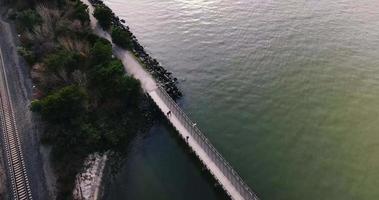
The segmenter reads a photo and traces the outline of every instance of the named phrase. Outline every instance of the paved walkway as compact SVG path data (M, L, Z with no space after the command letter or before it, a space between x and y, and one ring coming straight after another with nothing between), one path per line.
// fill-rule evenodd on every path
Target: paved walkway
M198 157L207 168L223 187L226 192L235 200L242 200L244 199L239 193L233 185L217 166L208 155L190 134L189 130L186 129L184 124L178 119L179 117L172 113L170 116L166 115L167 118L176 129L179 134L183 139L187 141L188 146L195 152ZM154 101L158 106L163 113L169 112L170 110L161 97L157 94L157 90L149 91L149 94Z
M186 129L186 124L180 120L179 121L180 117L175 115L173 111L170 116L165 115L170 122L176 129L180 136L185 140L187 140L188 145L195 153L202 162L208 169L213 176L214 176L230 197L234 200L244 200L243 196L239 193L232 183L206 152L197 141L191 137L190 130ZM113 50L115 55L121 60L124 65L127 72L132 75L141 82L142 87L150 96L163 113L165 114L170 111L169 106L162 97L162 96L158 94L160 92L156 82L153 77L149 74L139 62L135 56L130 52L114 46ZM95 18L91 14L91 25L94 30L96 34L109 40L111 40L109 34L105 32L98 26ZM90 13L93 13L93 8L90 3L86 0L81 0L89 6ZM258 199L256 198L250 198L253 199Z

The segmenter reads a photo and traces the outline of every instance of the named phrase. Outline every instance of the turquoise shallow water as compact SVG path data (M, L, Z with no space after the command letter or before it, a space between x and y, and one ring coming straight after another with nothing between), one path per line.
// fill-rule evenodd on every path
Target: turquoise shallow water
M291 200L346 199L379 200L379 158L379 104L379 1L373 0L299 1L233 0L105 0L120 17L125 19L133 31L148 51L181 80L180 86L185 94L182 103L187 111L220 151L227 158L246 181L266 200L286 199ZM161 142L154 140L156 134L152 133L138 143L139 149L146 149L146 156L153 158L150 163L143 159L130 159L117 177L118 184L112 184L113 191L120 191L120 184L137 187L127 192L114 192L113 198L148 199L155 195L167 199L183 199L179 194L185 193L188 187L196 187L200 185L202 189L188 199L217 199L212 188L204 176L196 175L197 167L188 167L192 162L164 127L153 132L162 135ZM154 165L154 170L169 166L175 166L178 172L170 174L159 169L154 176L145 168ZM142 182L128 175L127 170L139 173L145 177ZM175 188L175 192L168 192L162 188ZM183 186L181 180L191 177ZM163 155L169 155L169 159L162 159Z

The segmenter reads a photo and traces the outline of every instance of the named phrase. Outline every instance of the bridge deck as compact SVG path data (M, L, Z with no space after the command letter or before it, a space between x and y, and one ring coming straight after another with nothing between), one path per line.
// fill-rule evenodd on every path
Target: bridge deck
M238 200L242 200L244 199L229 180L222 172L219 167L215 164L209 156L199 144L192 136L183 123L180 121L178 115L177 117L174 113L169 116L166 115L167 118L176 129L181 137L186 140L189 147L195 152L198 157L207 168L223 187L226 191L233 199ZM166 113L171 110L169 108L158 94L158 89L153 91L149 92L149 94L154 101L158 106L163 113Z
M258 198L243 181L239 176L210 143L197 127L195 127L189 118L185 114L167 94L162 88L160 88L155 80L144 68L139 62L137 58L130 52L114 46L113 50L115 55L121 60L125 67L126 71L140 81L142 87L165 115L170 122L176 129L180 136L184 139L200 160L204 164L230 197L234 200L258 200ZM92 28L96 34L111 41L110 35L99 27L95 18L90 14ZM90 13L93 13L93 6L86 0L81 1L89 6ZM167 111L171 111L171 115L166 115Z

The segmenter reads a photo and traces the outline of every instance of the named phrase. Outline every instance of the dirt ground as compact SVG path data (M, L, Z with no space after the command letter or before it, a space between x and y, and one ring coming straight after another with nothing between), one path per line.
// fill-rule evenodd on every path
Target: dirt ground
M3 162L0 162L0 200L7 199L6 192L6 188L7 190L6 186L7 182L6 184L6 172L4 168ZM3 158L1 154L0 155L0 160L3 160Z

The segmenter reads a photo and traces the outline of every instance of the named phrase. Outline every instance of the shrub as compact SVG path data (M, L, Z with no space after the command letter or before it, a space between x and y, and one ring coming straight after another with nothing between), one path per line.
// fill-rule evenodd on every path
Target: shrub
M110 29L112 22L113 13L112 13L111 9L105 6L96 6L95 9L94 13L94 17L98 20L98 22L103 29L108 30Z
M123 76L124 72L123 66L121 62L118 60L114 60L107 63L105 63L95 66L93 70L92 69L91 80L92 87L98 89L96 90L100 91L101 97L108 98L112 98L114 95L114 91L118 90L117 89L117 84L116 86L117 80L118 80Z
M136 79L132 77L128 76L124 76L118 80L116 85L117 85L116 97L117 95L123 103L122 102L122 107L126 109L132 107L137 107L141 94L141 87L140 82Z
M100 91L103 97L110 98L118 98L125 99L131 96L138 96L140 89L140 85L139 81L131 77L125 75L125 73L122 62L117 59L113 59L112 61L95 66L92 71L91 78L91 83L93 87Z
M110 43L106 40L97 40L90 51L91 57L91 64L95 65L108 62L112 59L112 47Z
M131 38L129 32L126 31L118 27L114 27L112 30L111 36L112 38L113 43L114 43L119 46L125 49L131 49L132 47L132 43Z
M100 37L93 33L92 34L92 29L86 36L85 34L85 38L91 45L92 46L97 42L100 40L104 42L105 43L107 43L108 42L109 44L108 40L105 39Z
M17 14L17 20L22 29L32 30L34 26L43 24L42 23L42 19L41 17L35 10L27 9Z
M66 124L71 124L78 120L85 113L86 107L86 98L87 98L86 94L83 90L76 86L68 86L56 91L51 94L40 100L33 101L31 104L31 110L34 112L39 112L44 119L49 122L53 123L57 123L61 125Z
M97 145L101 144L101 133L99 129L92 124L90 123L83 123L80 128L80 133L83 137L85 140L86 145L90 147L90 146L94 145L98 146Z
M44 60L44 62L47 67L48 71L53 72L58 72L62 70L67 71L72 71L79 68L82 65L81 60L81 56L78 54L74 52L64 50L60 50L60 51L48 55Z
M83 23L86 23L90 21L90 19L88 11L88 6L81 2L82 1L77 1L74 7L74 11L73 16L74 18L79 20Z
M33 51L30 50L24 47L19 47L18 50L19 54L24 57L24 58L27 62L29 65L33 65L36 61L36 57Z

